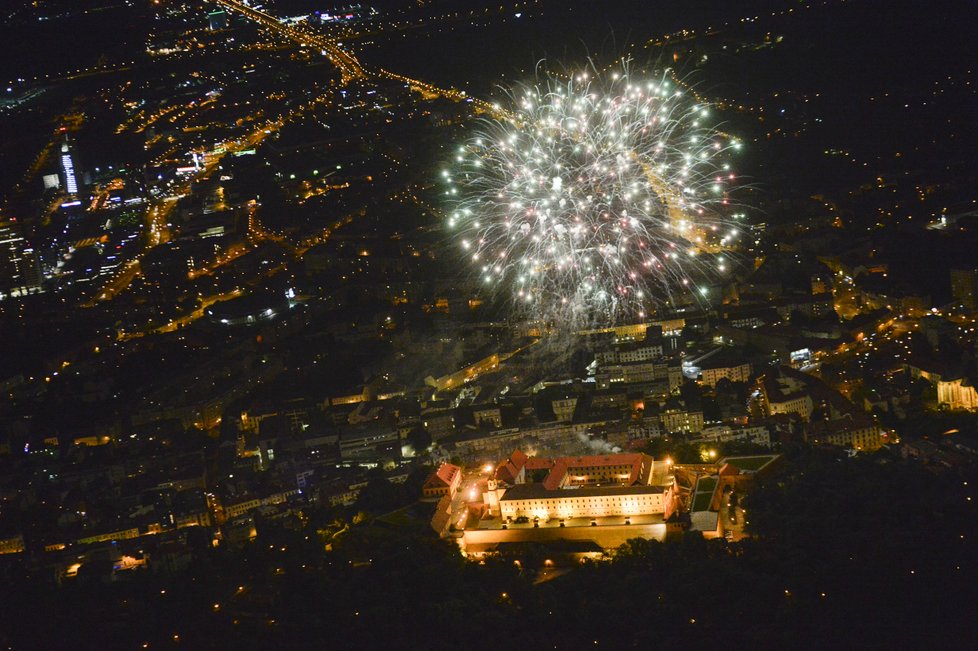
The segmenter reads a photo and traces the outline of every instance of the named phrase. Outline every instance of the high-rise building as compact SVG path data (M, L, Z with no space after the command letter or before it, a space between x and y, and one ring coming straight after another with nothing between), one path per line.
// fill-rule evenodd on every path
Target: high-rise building
M978 304L978 269L950 269L951 290L952 296L954 301L960 303L969 309L975 309Z
M63 181L63 186L69 195L76 195L78 192L78 186L74 164L71 155L69 144L66 138L61 147L61 170Z
M38 260L34 250L20 233L16 225L0 223L0 300L10 297L16 297L42 292L42 280Z
M47 174L43 176L43 186L45 190L52 189L56 189L60 187L61 183L60 178L58 174Z

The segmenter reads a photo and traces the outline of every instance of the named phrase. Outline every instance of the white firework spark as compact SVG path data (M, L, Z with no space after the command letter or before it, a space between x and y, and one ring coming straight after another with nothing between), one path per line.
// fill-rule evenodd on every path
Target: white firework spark
M738 233L723 216L735 178L726 159L742 144L708 125L711 113L707 105L691 103L667 76L639 83L624 67L597 80L584 73L564 82L552 73L509 94L513 109L482 121L478 134L457 150L455 171L443 171L450 205L448 225L484 284L509 293L522 316L566 327L614 324L622 320L640 319L663 306L703 299L709 282L726 271L723 251L731 246Z

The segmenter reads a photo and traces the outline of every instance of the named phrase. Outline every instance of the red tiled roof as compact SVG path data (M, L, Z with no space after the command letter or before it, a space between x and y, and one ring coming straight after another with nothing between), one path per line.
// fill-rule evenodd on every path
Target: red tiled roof
M529 457L525 463L525 467L528 471L532 470L551 469L555 463L553 459L540 457Z
M550 470L542 484L546 490L555 490L560 488L567 473L575 468L590 468L625 465L631 466L629 476L624 485L632 485L642 480L643 469L646 460L650 461L648 465L650 471L652 458L642 453L631 453L550 458L542 457L529 457L517 448L506 461L500 462L497 466L495 479L514 485L521 470Z
M514 485L521 470L525 465L529 457L519 449L515 449L507 460L498 464L496 471L495 477L497 481L502 481Z
M451 485L456 475L461 472L461 468L455 465L448 463L443 463L439 468L428 477L424 484L424 488L434 488Z
M624 454L600 455L592 455L580 457L563 457L555 459L553 468L543 483L548 490L555 490L560 487L566 474L573 468L586 467L590 468L615 465L631 465L631 470L626 485L633 484L640 479L644 454L636 453L626 453Z

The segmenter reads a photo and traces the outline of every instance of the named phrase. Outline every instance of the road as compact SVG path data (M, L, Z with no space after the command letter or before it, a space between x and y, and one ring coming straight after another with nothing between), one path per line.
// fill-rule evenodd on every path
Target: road
M450 506L451 515L450 523L454 525L458 531L463 530L467 523L470 503L482 503L482 496L487 488L487 480L489 476L489 472L486 467L474 470L463 470L463 478Z
M200 306L191 312L160 326L143 331L128 333L119 333L118 340L124 341L150 334L159 334L173 332L205 316L207 308L217 303L240 297L243 292L239 289L230 291L203 298Z
M729 540L735 542L750 536L744 531L746 522L745 516L746 512L739 504L735 505L730 503L732 493L721 497L719 516L721 528L725 533L725 535L729 534Z
M316 47L320 49L340 71L344 83L352 80L365 79L371 76L360 64L356 57L343 50L332 40L282 23L273 16L248 6L236 0L214 0L220 5L230 10L239 12L246 17L259 23L265 27L303 46Z
M355 80L366 80L372 78L384 78L404 83L421 92L459 102L463 101L471 104L475 110L490 113L498 119L514 120L515 116L492 103L468 96L464 90L440 88L431 84L382 69L372 72L363 67L355 56L344 50L332 39L279 22L275 17L247 6L237 0L215 0L216 3L230 10L239 12L246 17L253 20L302 46L319 48L340 71L343 83Z

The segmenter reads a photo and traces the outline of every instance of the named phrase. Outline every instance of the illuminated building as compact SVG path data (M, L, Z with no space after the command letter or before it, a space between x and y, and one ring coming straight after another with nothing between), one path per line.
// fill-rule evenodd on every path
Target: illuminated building
M769 374L759 379L759 388L767 415L796 413L806 422L810 419L814 406L812 399L805 385L794 377L778 376Z
M668 529L667 521L679 509L678 488L673 478L671 462L656 462L646 454L615 454L552 458L530 457L516 449L509 458L499 464L483 496L484 516L477 522L466 526L458 543L463 552L471 558L480 558L514 544L589 546L599 558L603 551L613 550L628 540L636 538L664 540Z
M666 359L644 360L605 364L601 366L595 375L597 385L599 389L606 389L617 384L647 383L662 382L667 383L669 392L677 389L682 383L682 371L681 367Z
M683 373L687 378L698 381L702 385L714 388L719 380L726 379L732 382L748 382L752 372L751 364L744 359L742 353L734 348L718 347L694 359L687 359L682 362Z
M675 409L667 409L660 414L660 420L665 431L670 432L680 432L688 434L694 434L702 431L704 424L704 417L701 411L673 408Z
M544 459L529 457L517 449L506 461L500 463L484 497L484 501L489 513L507 522L525 518L539 521L663 514L667 517L673 510L674 491L671 481L655 482L656 466L653 458L644 454L616 454Z
M657 514L665 512L667 499L671 497L671 489L667 487L642 485L636 486L620 486L582 487L571 490L548 491L542 484L523 484L507 489L499 501L501 517L506 520L514 520L520 517L543 520Z
M569 395L552 400L551 405L557 421L564 422L568 422L572 421L578 400L578 396L574 395Z
M0 300L9 297L17 297L42 292L40 267L34 251L20 234L17 228L11 224L4 225L0 223Z
M701 375L700 382L705 385L711 387L715 387L718 381L722 379L726 379L732 382L745 382L749 381L751 373L751 365L746 362L738 364L714 363L707 363L701 366Z
M64 188L69 195L76 195L78 192L78 186L74 164L72 159L68 141L62 143L60 160L62 176L64 181Z
M663 354L663 347L661 343L643 341L639 342L627 341L607 350L598 352L595 357L599 364L611 364L654 360Z
M15 553L20 553L26 550L22 533L15 536L0 539L0 555Z
M847 417L835 420L816 422L812 428L812 436L814 443L818 444L822 443L864 451L874 451L879 449L884 443L886 435L872 419L862 414L847 415Z
M978 411L978 392L975 387L975 381L971 378L966 376L954 378L943 378L937 381L938 403L952 410Z
M449 499L453 498L461 481L462 473L461 468L455 465L448 463L443 463L440 467L427 478L422 487L423 498L439 498L447 495Z

